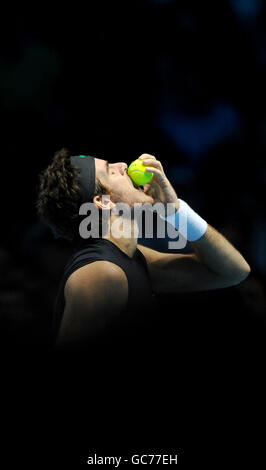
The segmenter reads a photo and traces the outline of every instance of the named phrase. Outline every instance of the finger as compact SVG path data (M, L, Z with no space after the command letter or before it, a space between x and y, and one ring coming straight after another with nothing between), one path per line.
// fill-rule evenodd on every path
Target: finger
M153 165L161 169L162 171L162 166L160 161L156 160L148 159L144 159L143 162L143 164L148 166L150 165L154 166Z
M139 159L143 159L142 160L146 158L153 159L157 160L155 159L157 158L149 154L142 154L139 158Z
M165 178L164 177L164 175L162 171L156 168L152 167L146 167L145 171L146 170L148 172L152 172L161 179Z
M143 190L145 194L150 194L152 191L152 187L149 185L150 186L144 185Z
M147 183L142 186L144 187L142 188L147 189L151 187L150 183Z

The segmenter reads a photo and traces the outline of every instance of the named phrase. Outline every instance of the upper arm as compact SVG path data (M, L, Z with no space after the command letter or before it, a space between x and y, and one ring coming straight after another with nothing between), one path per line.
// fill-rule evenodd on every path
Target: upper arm
M228 287L233 285L232 281L223 278L209 269L208 267L200 262L195 253L189 254L163 253L138 244L138 247L145 257L147 262L149 272L151 279L154 292L159 293L192 292L216 289Z
M96 261L75 271L68 279L65 286L65 309L60 328L57 345L74 344L78 343L80 345L92 337L103 332L107 321L112 315L116 315L123 311L127 304L128 294L128 285L126 276L124 272L119 266L107 261Z

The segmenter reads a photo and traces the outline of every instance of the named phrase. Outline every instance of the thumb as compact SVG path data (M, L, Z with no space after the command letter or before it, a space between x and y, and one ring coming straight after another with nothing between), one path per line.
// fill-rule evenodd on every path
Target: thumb
M149 184L145 184L143 187L144 193L148 195L151 193L151 185Z

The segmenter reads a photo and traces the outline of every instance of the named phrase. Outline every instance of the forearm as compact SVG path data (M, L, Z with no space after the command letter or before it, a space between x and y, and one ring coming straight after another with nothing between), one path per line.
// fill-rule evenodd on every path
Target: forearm
M221 277L234 280L242 280L246 278L250 271L250 267L238 250L220 233L216 229L209 225L208 225L207 230L203 236L198 241L189 242L199 261L207 267L213 272Z
M250 271L250 267L238 250L221 234L211 226L184 201L179 198L179 208L175 213L165 218L170 225L174 226L190 245L195 253L193 256L196 260L198 265L200 264L208 269L207 278L209 273L213 274L218 283L225 281L233 285L240 282L247 277ZM217 285L215 280L214 285Z
M159 192L158 199L164 204L169 204L174 205L175 210L166 215L160 215L160 217L177 230L182 237L190 243L195 254L191 256L179 255L173 257L170 255L157 257L157 261L151 262L156 268L158 276L158 286L161 281L160 270L163 269L173 276L173 286L175 281L176 275L176 270L182 265L181 270L183 277L186 270L187 278L187 286L192 280L193 286L197 285L197 290L200 290L211 285L216 288L219 286L232 285L246 278L250 271L250 267L238 250L222 235L212 227L184 201L178 197L165 174L161 163L153 156L144 153L141 157L146 168L146 171L150 171L154 173L153 179L149 185L145 185L146 195L150 191L156 193L159 187ZM194 276L190 276L190 271L194 269Z

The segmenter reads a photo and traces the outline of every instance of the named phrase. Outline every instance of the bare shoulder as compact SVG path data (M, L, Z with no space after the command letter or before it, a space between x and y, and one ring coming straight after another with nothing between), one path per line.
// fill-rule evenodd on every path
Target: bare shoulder
M65 296L66 300L75 297L75 295L92 295L96 293L96 291L103 293L103 288L106 295L113 292L114 294L119 288L120 294L127 294L128 290L128 283L127 278L123 270L117 265L111 262L102 260L104 261L96 261L86 265L78 269L71 274L68 279L65 286Z
M78 269L68 277L65 287L65 308L57 340L57 348L61 348L78 345L87 344L87 341L94 336L103 332L107 321L118 314L123 311L127 304L128 298L128 285L126 276L123 270L114 263L106 261L96 261Z

